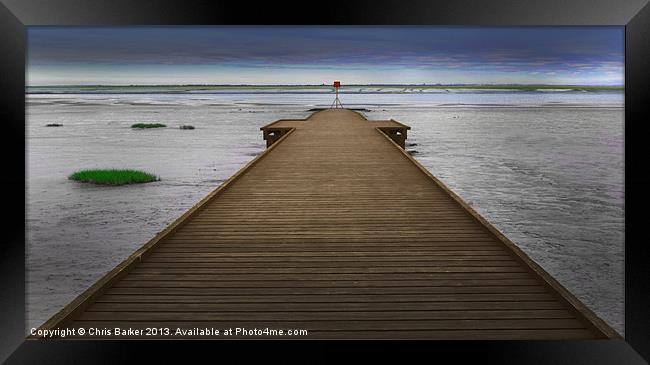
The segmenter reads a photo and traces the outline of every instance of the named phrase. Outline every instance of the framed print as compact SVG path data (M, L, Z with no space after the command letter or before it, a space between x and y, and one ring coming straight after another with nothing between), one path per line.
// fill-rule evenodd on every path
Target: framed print
M114 361L115 351L137 360L156 350L163 358L187 351L207 354L215 349L229 355L259 351L262 356L326 356L336 348L389 357L404 352L468 359L530 363L643 363L648 357L648 254L644 246L648 179L643 160L646 133L649 6L644 1L583 3L473 2L340 2L314 13L300 6L158 1L154 3L3 1L3 112L6 122L6 244L3 253L3 357L10 363L52 361L62 353L76 361Z

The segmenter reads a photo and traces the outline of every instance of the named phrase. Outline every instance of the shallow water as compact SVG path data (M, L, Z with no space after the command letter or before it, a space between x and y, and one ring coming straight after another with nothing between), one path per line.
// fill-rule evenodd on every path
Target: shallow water
M330 106L331 94L224 93L220 94L98 94L74 95L33 94L28 97L26 134L27 140L27 327L37 327L264 149L259 127L281 118L305 118L308 108ZM623 146L623 95L619 92L487 92L408 94L342 94L344 106L369 108L368 119L395 119L411 126L406 148L423 164L619 332L623 333L623 253L624 233ZM69 181L66 177L79 168L138 168L161 175L161 182L117 187L101 187ZM160 122L168 125L167 129L133 130L128 126L137 122ZM183 123L194 125L196 130L178 130ZM56 121L64 127L44 127Z

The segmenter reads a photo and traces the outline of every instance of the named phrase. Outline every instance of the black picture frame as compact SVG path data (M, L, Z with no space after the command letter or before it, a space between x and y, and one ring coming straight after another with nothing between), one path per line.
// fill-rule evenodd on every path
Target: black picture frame
M0 260L0 325L0 359L12 363L115 363L120 361L184 358L191 354L198 362L202 355L210 356L216 361L224 360L225 355L243 359L253 354L263 358L315 362L322 360L336 361L339 357L354 354L391 359L428 357L432 359L443 357L456 361L469 359L499 363L552 364L641 364L650 358L650 262L647 231L650 175L646 166L648 126L650 51L650 7L647 0L544 0L503 0L407 1L381 0L280 3L276 1L253 3L240 1L112 0L0 0L0 78L1 82L0 115L4 124L1 148L5 163L5 176L1 179L4 211ZM626 37L625 92L625 340L561 341L380 341L143 341L92 341L88 340L52 341L25 340L25 180L25 112L25 70L26 26L45 25L215 25L221 24L276 25L501 25L624 25Z

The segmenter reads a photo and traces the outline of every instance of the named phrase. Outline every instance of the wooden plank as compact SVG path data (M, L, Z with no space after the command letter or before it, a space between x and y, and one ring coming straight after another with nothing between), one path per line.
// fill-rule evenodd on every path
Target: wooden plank
M199 289L167 288L139 288L133 296L145 295L152 296L157 295L167 297L175 295L174 301L181 302L236 303L282 303L286 302L301 303L327 303L350 302L362 302L371 303L385 301L397 303L404 302L449 302L453 307L453 303L464 301L472 302L481 301L491 302L520 301L551 301L555 298L547 293L519 293L497 294L404 294L400 293L392 294L356 294L334 295L325 294L303 295L220 295L207 293L203 296ZM123 292L113 287L107 291L107 294L123 294Z
M149 259L152 260L172 257L202 259L210 261L218 259L224 262L239 261L253 262L266 261L273 261L277 258L285 258L290 257L292 262L316 261L331 260L338 262L359 260L372 261L434 261L439 263L445 261L462 260L464 256L481 256L462 252L470 252L471 247L460 247L461 250L422 251L422 250L405 251L397 253L390 251L379 252L363 251L352 251L348 256L344 250L339 252L325 251L310 251L306 252L294 251L285 251L251 252L176 252L162 251L153 253ZM501 251L487 251L482 256L491 256ZM511 262L518 263L511 259L509 260L494 260L494 262ZM489 261L485 257L481 261Z
M178 244L168 243L158 248L158 252L172 253L173 252L199 253L251 253L267 251L267 252L284 253L296 252L307 253L321 253L325 255L345 255L346 252L355 252L359 253L368 252L375 252L379 250L384 253L416 252L429 255L433 255L448 256L448 259L463 259L456 256L467 256L474 257L477 255L467 254L456 254L459 252L457 244L453 245L400 246L396 245L383 246L353 246L347 245L343 246L325 247L321 244L317 245L286 246L272 245L256 245L252 244L240 245L214 244L207 243L199 244L186 243L184 244ZM482 260L512 260L511 256L502 251L486 251L492 253L480 259ZM462 244L466 251L471 253L474 249L478 250L491 246L478 244L472 245ZM443 255L439 254L447 253Z
M292 264L276 265L267 265L255 268L255 273L261 274L374 274L419 273L435 274L436 279L463 280L498 280L530 278L534 277L529 272L483 273L478 274L472 272L468 273L440 272L437 265L432 265L428 262L424 262L429 266L394 265L390 266L374 266L362 267L353 265L349 267L332 266L327 264L317 267L311 265L299 266L288 266ZM203 273L224 275L229 274L248 274L252 272L250 267L237 265L225 266L221 265L217 266L207 263L160 263L146 262L138 266L139 273L148 270L163 270L169 273Z
M455 252L471 252L475 250L481 252L492 252L492 254L504 254L508 255L507 251L495 246L486 240L456 241L449 241L445 240L433 241L420 240L406 244L400 245L398 239L379 241L374 244L371 239L355 240L332 240L328 241L320 240L286 240L280 237L275 244L273 239L239 241L230 239L222 240L218 238L205 240L199 239L184 238L182 239L170 239L166 241L166 245L162 246L160 250L182 249L187 248L190 253L192 249L205 250L218 249L219 252L240 252L244 253L252 248L256 248L261 252L320 252L326 253L365 252L372 252L378 250L384 252L393 252L397 249L403 248L402 252L428 251L432 254L447 254Z
M400 242L401 238L397 237L381 237L377 238L367 237L356 238L346 237L339 237L317 238L313 237L309 238L299 237L249 237L245 238L241 237L224 237L214 236L209 238L201 237L170 238L169 241L173 241L182 243L187 242L202 243L200 242L215 243L275 243L279 244L286 243L307 243L311 244L334 243L346 243L350 244L355 243L389 243L394 244ZM494 242L488 237L475 238L469 237L446 236L448 237L412 237L407 240L411 243L446 242L469 242L473 243L478 242ZM502 248L493 246L493 250L502 250Z
M536 282L532 277L515 281L509 281L503 278L496 279L476 278L476 275L466 275L464 279L458 277L448 278L441 274L428 272L388 273L319 273L309 272L287 273L231 273L227 274L210 272L204 273L198 273L193 270L178 270L174 273L164 269L154 270L150 269L136 268L122 281L135 280L195 281L219 282L224 281L230 282L237 281L243 281L254 285L266 281L288 281L292 280L309 281L389 281L412 280L424 280L432 286L437 286L438 282L444 282L448 285L461 285L468 282L484 285L515 285L523 283L530 285Z
M83 322L96 323L101 326L101 322L106 321L115 323L119 326L131 326L132 321L136 323L148 322L150 328L153 322L155 326L171 327L184 326L192 328L196 326L203 327L207 326L212 327L216 325L227 328L231 327L266 328L303 328L309 330L328 330L332 331L347 330L411 330L424 329L431 330L486 329L583 329L584 325L580 321L573 319L485 319L475 320L471 319L429 320L419 319L415 320L351 321L254 321L220 321L216 323L218 316L209 316L203 313L174 313L166 316L157 316L155 312L148 315L147 320L137 319L143 314L128 315L119 311L116 316L106 312L84 312L76 322ZM190 316L194 316L195 320L191 320Z
M291 312L230 312L222 313L218 311L152 311L147 305L142 308L131 311L119 310L87 311L78 319L88 321L103 321L118 318L122 321L128 320L147 321L190 321L198 319L204 321L244 322L263 321L299 322L318 321L374 321L419 320L475 320L488 319L492 320L525 319L572 319L573 315L565 309L555 310L478 310L416 311L384 311L380 312L356 311Z
M292 313L315 312L344 312L348 311L377 312L387 312L397 310L393 302L375 302L370 305L361 303L239 303L234 305L227 303L191 303L175 302L173 297L160 297L155 301L142 296L116 295L105 295L88 310L93 311L110 311L114 312L127 311L135 312L140 311L182 312L203 311L211 311L220 313L241 312L257 312L264 313L285 312ZM440 312L455 311L505 311L503 312L530 310L565 310L563 306L555 301L545 301L541 302L459 302L451 306L447 303L441 302L430 302L400 303L399 311L436 311Z
M280 238L291 237L295 239L306 240L324 238L337 238L344 236L350 239L361 238L371 239L379 232L367 231L359 231L353 232L349 231L337 232L296 231L284 232L251 232L243 231L228 233L230 232L198 232L194 231L188 232L179 232L176 236L180 239L207 239L218 238L222 239L235 238L243 238L250 237L254 239L259 237L274 238ZM486 238L486 234L482 232L478 233L461 231L449 232L429 232L403 231L392 232L384 233L383 239L396 239L407 240L411 238L460 238L477 239Z
M322 293L330 295L357 294L498 294L525 293L548 293L546 287L538 285L526 286L519 285L515 286L453 286L429 285L426 280L382 281L321 281L317 280L305 281L266 281L249 284L245 281L237 282L223 281L219 282L199 281L164 281L142 280L122 280L114 285L112 289L123 288L138 289L151 288L163 293L218 295L237 295L282 294L309 295Z

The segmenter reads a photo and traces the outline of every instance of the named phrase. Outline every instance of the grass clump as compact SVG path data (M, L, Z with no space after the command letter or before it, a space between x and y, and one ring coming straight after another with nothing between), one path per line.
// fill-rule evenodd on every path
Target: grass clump
M119 185L139 183L144 183L158 181L159 177L155 175L140 171L132 170L105 169L107 170L81 170L74 173L69 176L69 179L81 182L87 182L106 185Z
M63 124L55 123L49 123L45 125L47 126L45 127L59 127L63 126Z
M163 128L167 126L165 124L157 123L137 123L130 126L132 127L130 128L141 129L159 128Z
M180 128L182 130L194 130L195 128L194 126L190 125L181 125Z

